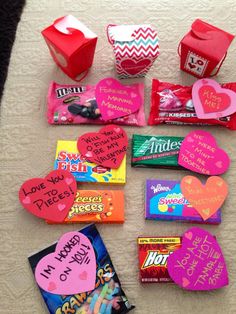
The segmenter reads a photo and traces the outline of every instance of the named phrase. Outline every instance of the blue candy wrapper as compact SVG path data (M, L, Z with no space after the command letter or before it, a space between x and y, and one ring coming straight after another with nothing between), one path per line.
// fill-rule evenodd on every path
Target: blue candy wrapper
M67 296L54 294L47 292L39 287L41 293L48 308L50 314L56 314L123 314L127 313L135 307L130 304L125 294L122 289L121 284L115 270L109 255L100 235L95 225L92 224L80 230L79 231L88 237L93 246L95 252L97 268L96 286L93 291ZM35 269L39 261L45 256L54 252L57 244L56 243L33 255L28 258L33 272L35 272Z

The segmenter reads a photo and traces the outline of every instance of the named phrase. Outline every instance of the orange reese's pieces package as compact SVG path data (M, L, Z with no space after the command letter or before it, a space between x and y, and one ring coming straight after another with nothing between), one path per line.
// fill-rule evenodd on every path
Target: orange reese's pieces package
M76 199L75 197L74 203L69 212L63 223L92 223L90 222L99 223L124 223L124 192L120 190L77 190ZM51 224L55 222L47 221L47 223Z

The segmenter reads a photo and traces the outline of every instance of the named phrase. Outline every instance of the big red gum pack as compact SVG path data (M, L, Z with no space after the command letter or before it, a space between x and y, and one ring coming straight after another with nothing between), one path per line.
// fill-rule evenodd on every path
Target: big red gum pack
M164 283L173 282L169 275L167 268L168 257L176 250L178 250L181 246L181 237L175 236L173 237L139 237L138 240L139 267L139 275L141 283Z

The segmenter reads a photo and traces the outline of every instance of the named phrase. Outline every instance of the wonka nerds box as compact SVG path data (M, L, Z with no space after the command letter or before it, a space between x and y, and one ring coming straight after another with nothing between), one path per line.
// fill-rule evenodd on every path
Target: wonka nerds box
M69 141L59 140L57 143L57 147L54 165L54 169L61 169L69 171L74 175L76 181L83 182L97 182L101 183L114 184L126 184L126 155L124 158L119 168L117 169L112 169L97 165L94 163L87 162L80 153L77 148L77 141Z
M145 219L154 220L173 220L185 222L189 222L211 224L221 224L221 213L220 209L213 215L205 221L203 219L199 214L190 204L184 197L181 191L180 185L180 181L160 180L151 179L146 181L145 214Z

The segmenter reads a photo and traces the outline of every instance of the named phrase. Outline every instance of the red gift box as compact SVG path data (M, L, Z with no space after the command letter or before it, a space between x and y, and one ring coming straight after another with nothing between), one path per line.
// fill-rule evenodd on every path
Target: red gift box
M189 32L183 38L180 43L180 52L179 50L180 58L180 69L199 78L211 76L214 69L215 71L214 75L217 74L227 54L227 50L235 36L226 32L199 19L196 19L193 23Z
M51 25L42 31L42 34L49 48L51 54L54 60L59 67L70 77L74 80L80 74L88 70L92 66L97 40L97 35L95 34L76 18L70 15L58 19Z

